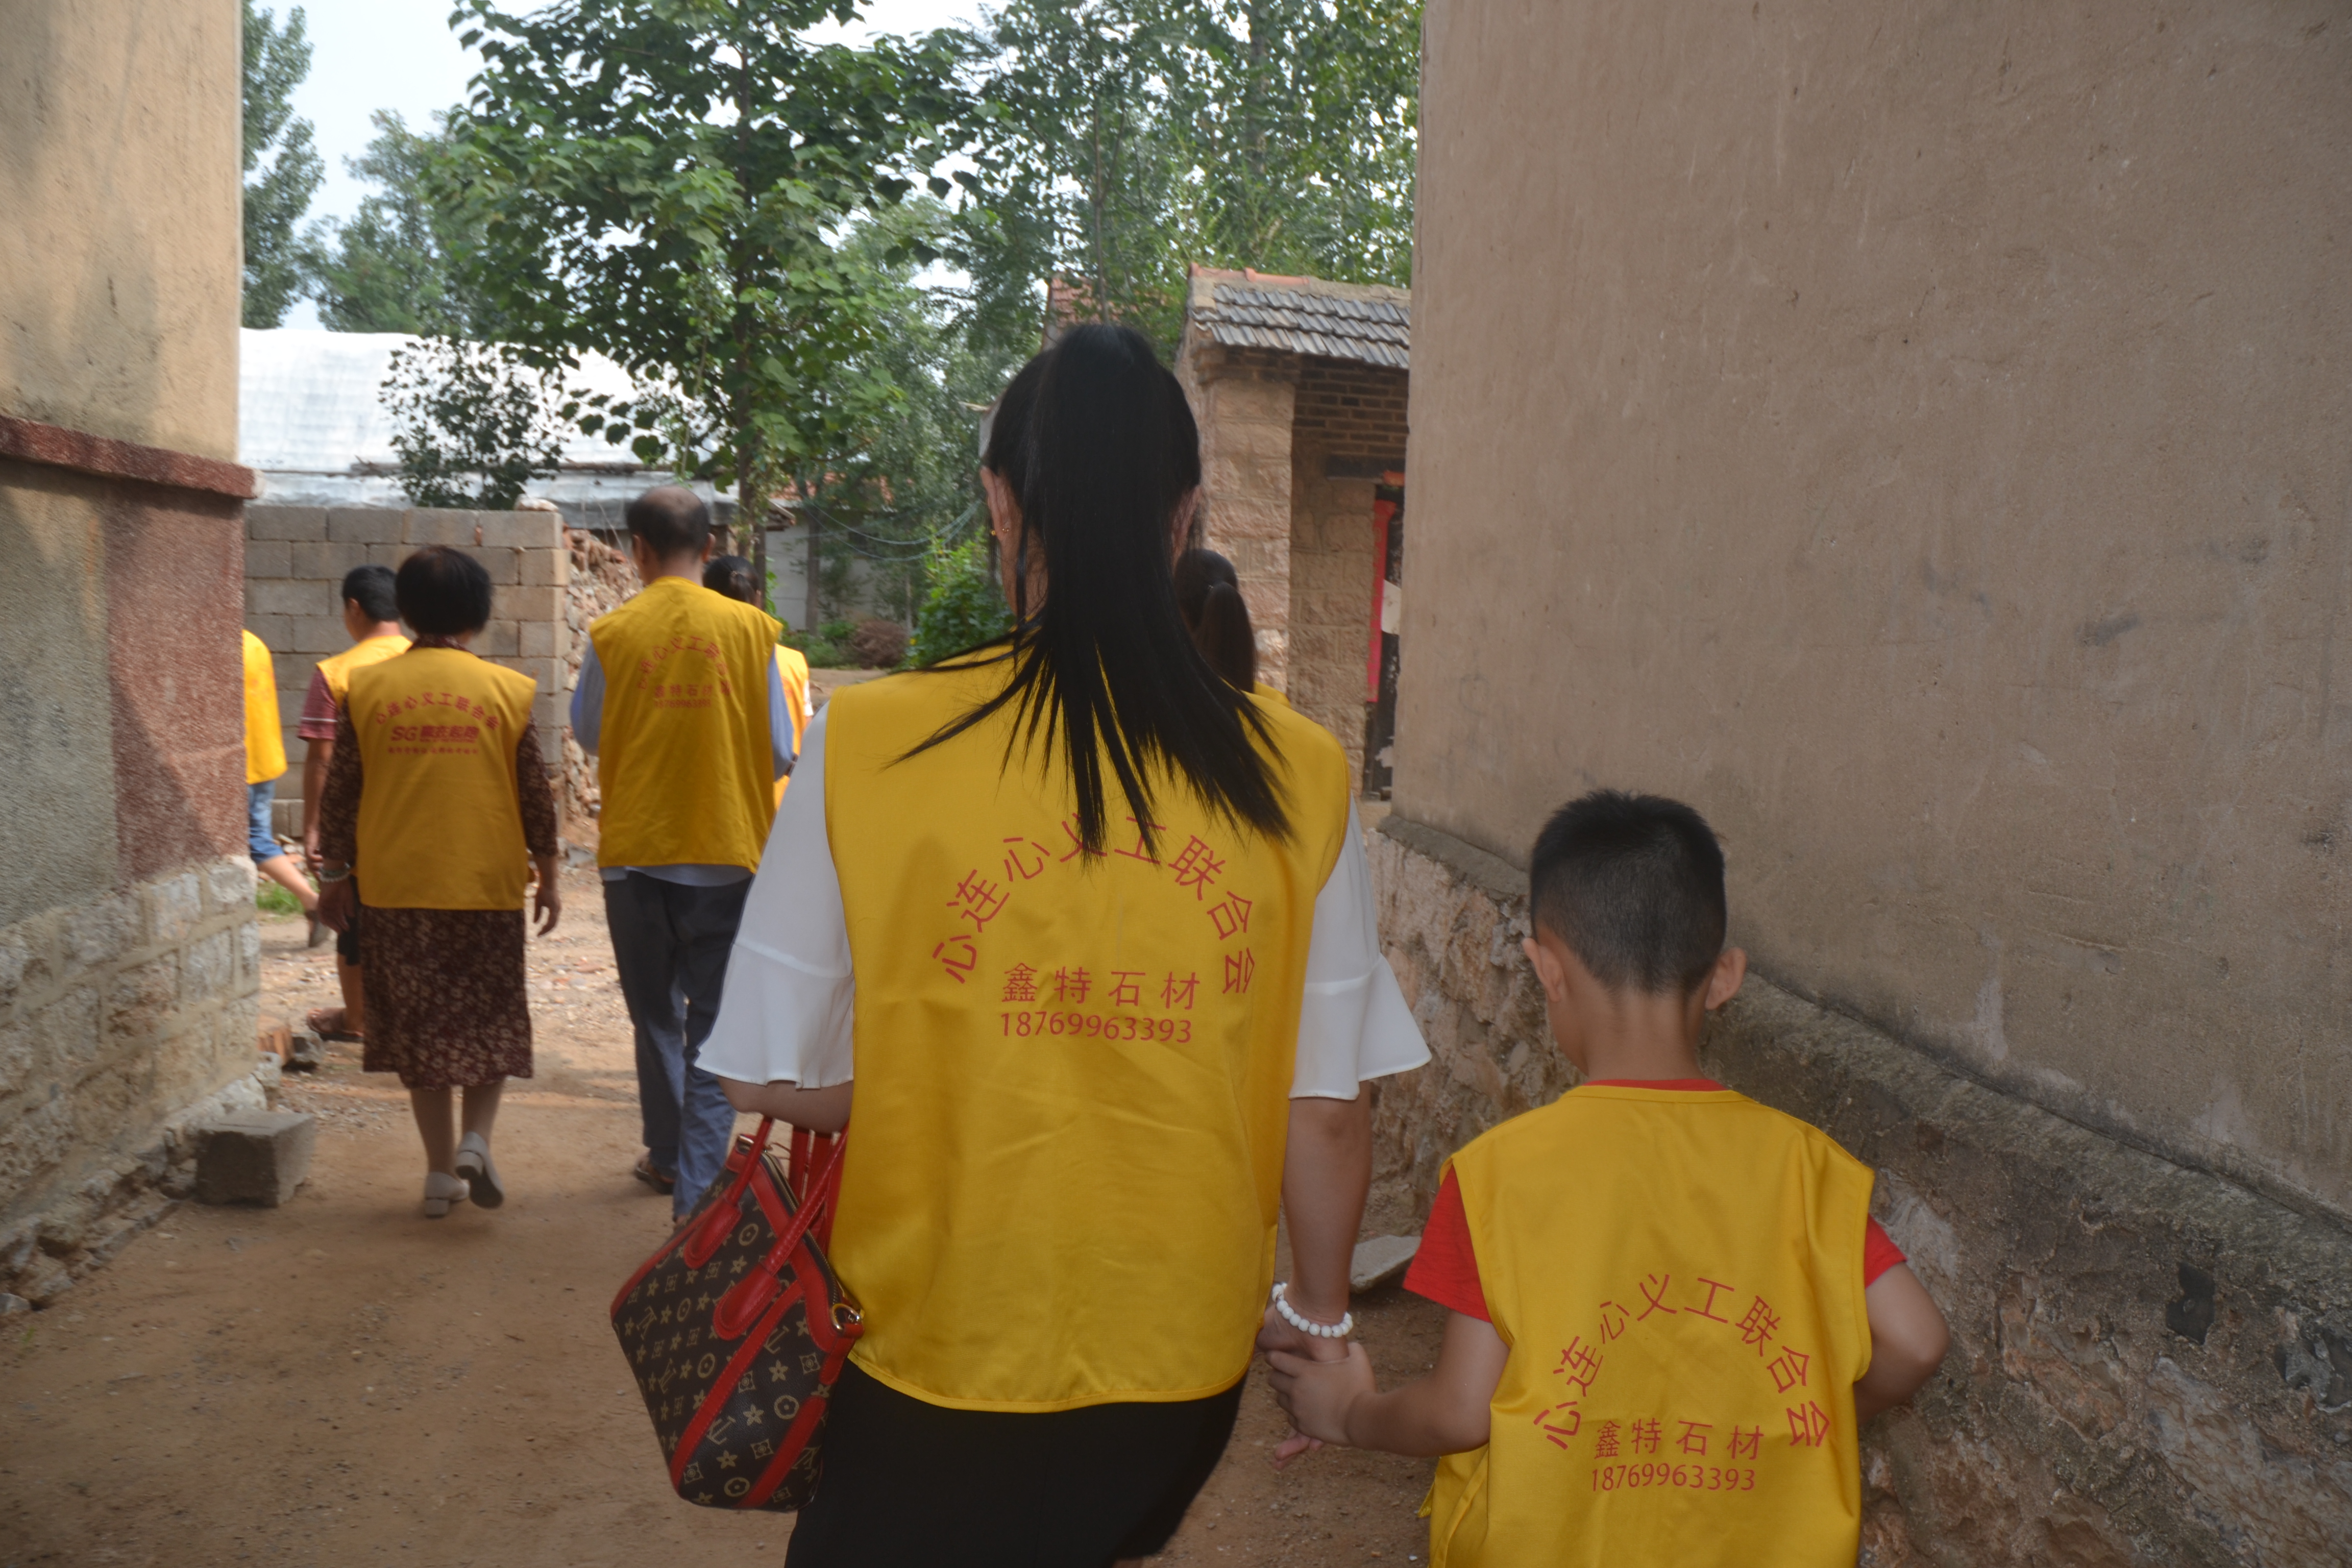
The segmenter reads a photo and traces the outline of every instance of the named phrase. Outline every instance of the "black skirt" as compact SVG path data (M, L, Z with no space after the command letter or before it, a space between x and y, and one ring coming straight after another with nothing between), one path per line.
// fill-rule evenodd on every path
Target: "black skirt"
M815 1498L797 1517L785 1568L1095 1568L1161 1551L1221 1458L1234 1428L1243 1384L1205 1399L1171 1403L1113 1403L1048 1413L972 1411L935 1405L898 1392L861 1371L851 1363L834 1391L824 1427L823 1469Z

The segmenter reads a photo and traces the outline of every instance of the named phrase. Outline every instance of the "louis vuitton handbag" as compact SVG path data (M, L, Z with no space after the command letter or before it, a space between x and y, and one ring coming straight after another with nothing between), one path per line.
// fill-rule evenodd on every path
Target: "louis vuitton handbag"
M844 1139L796 1139L792 1171L767 1144L772 1122L763 1119L756 1133L738 1139L720 1179L713 1182L690 1217L624 1286L612 1306L612 1322L651 1415L675 1490L689 1502L713 1507L795 1511L814 1496L820 1471L820 1443L827 1398L861 1330L860 1317L821 1250L839 1183Z

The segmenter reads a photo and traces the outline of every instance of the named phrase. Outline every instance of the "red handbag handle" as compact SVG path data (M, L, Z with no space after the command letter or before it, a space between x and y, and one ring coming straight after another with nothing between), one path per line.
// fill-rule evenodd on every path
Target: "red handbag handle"
M685 1241L679 1254L690 1268L698 1269L706 1265L732 1229L740 1212L740 1204L770 1135L774 1119L763 1117L751 1141L735 1181L724 1199L709 1207Z
M820 1212L830 1207L837 1195L845 1137L836 1138L788 1225L764 1259L722 1296L713 1310L712 1331L722 1339L738 1339L750 1330L772 1303L782 1272Z

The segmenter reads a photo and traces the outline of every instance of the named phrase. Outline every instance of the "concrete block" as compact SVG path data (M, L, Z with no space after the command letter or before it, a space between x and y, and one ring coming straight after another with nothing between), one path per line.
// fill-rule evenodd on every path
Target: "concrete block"
M319 541L327 538L327 514L325 509L249 505L245 511L247 541Z
M566 551L530 549L521 552L520 581L526 585L550 585L561 587L568 585L570 579L570 556Z
M278 659L278 682L281 688L285 685L285 668L282 661L288 648L291 634L292 617L278 614L252 614L249 607L245 622L246 628L252 631ZM249 595L252 584L248 582L247 590Z
M287 542L248 539L246 545L245 574L248 582L289 576L290 547Z
M400 510L382 508L338 508L328 510L326 540L336 542L372 544L397 544L402 543L404 513Z
M520 563L521 552L512 547L464 546L465 552L481 563L488 572L492 584L500 586L517 584L521 581Z
M511 660L519 652L519 626L514 621L494 619L485 626L469 645L471 651L482 658L502 661Z
M467 510L412 508L403 514L404 541L413 547L431 544L469 546L477 542L477 524L479 514Z
M202 1130L195 1197L205 1204L251 1204L276 1207L290 1197L307 1174L315 1149L317 1121L311 1115L289 1112L249 1112L215 1122Z
M1358 1243L1352 1252L1349 1278L1351 1292L1365 1292L1401 1276L1418 1251L1419 1237L1379 1236Z
M531 510L528 511L484 512L471 514L482 528L481 542L486 546L544 549L560 552L562 548L562 523L560 512Z
M323 602L334 599L335 587L314 581L281 580L249 583L247 591L247 612L251 616L304 616L319 615Z
M523 657L559 659L565 658L569 649L569 627L562 623L531 622L518 623L520 645L517 651Z
M396 571L399 566L414 551L415 547L402 542L369 544L366 548L368 563L382 565Z
M314 666L319 658L341 651L351 644L350 635L338 617L309 616L301 619L295 625L289 641L293 651L310 656L308 662ZM307 689L308 677L306 673L303 683ZM333 591L331 587L327 592L331 597Z
M338 609L341 578L351 570L369 561L368 546L359 543L336 542L290 545L291 576L305 581L306 590L314 596L313 602L325 609Z
M563 615L564 590L551 586L507 586L499 589L494 598L493 617L526 622L533 621L554 622Z

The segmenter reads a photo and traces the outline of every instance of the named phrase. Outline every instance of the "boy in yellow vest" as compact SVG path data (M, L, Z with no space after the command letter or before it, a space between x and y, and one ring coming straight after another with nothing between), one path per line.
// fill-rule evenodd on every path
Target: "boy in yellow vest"
M392 568L380 564L356 566L345 574L340 588L342 619L353 645L342 653L320 661L310 682L297 732L305 742L302 805L304 858L313 876L320 870L320 802L333 753L338 724L353 672L405 653L411 645L400 629ZM360 962L358 925L355 917L336 940L337 963L344 1007L311 1011L305 1022L324 1037L362 1038L364 1032L364 985Z
M1428 1501L1433 1568L1539 1563L1589 1568L1633 1563L1850 1568L1859 1547L1858 1421L1907 1399L1939 1365L1949 1339L1942 1314L1868 1214L1872 1173L1818 1130L1705 1079L1696 1052L1706 1012L1727 1003L1745 977L1745 952L1727 947L1723 858L1711 830L1686 805L1604 790L1558 812L1538 837L1528 874L1535 935L1523 944L1544 988L1554 1039L1587 1079L1550 1106L1511 1119L1461 1149L1450 1162L1406 1286L1453 1309L1438 1364L1427 1377L1381 1394L1360 1346L1336 1363L1271 1354L1274 1386L1298 1430L1276 1454L1280 1464L1316 1440L1443 1458Z
M775 810L774 781L791 772L793 731L774 657L779 624L760 610L704 588L701 578L714 544L708 507L688 489L664 486L635 499L625 512L642 591L591 626L570 713L575 740L600 761L599 858L618 976L635 1029L645 1153L634 1173L673 1197L674 1214L682 1219L722 1166L735 1116L719 1081L698 1062L717 1016L730 952Z

